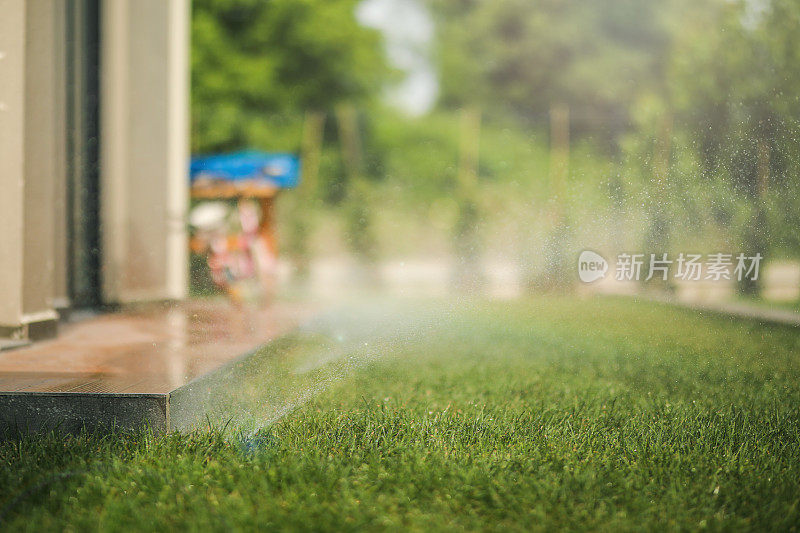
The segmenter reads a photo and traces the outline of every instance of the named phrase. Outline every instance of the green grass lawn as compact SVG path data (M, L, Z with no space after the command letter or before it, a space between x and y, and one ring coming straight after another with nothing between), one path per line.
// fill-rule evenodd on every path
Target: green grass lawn
M224 409L208 419L216 429L201 429L189 435L39 436L0 442L0 502L5 527L12 529L217 529L257 528L333 530L431 529L548 530L553 528L619 530L664 529L796 530L800 524L800 330L702 315L664 305L621 299L552 299L505 302L464 301L344 308L271 347L248 362L225 427ZM279 399L269 385L278 375L287 386ZM259 419L276 421L254 433L250 428Z

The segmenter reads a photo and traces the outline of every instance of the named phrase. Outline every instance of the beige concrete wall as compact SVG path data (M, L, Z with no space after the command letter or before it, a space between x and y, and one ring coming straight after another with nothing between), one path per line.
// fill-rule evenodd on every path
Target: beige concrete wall
M187 281L185 215L188 199L187 175L188 157L188 103L189 0L107 0L102 4L101 95L101 218L103 226L103 286L105 300L123 303L141 300L181 298L185 296Z
M67 308L69 304L68 286L67 199L68 192L67 181L67 144L66 103L67 95L66 49L67 29L67 2L63 0L56 0L53 14L54 72L55 93L53 102L54 110L54 122L52 131L54 146L54 175L55 179L53 200L54 236L53 243L54 247L53 256L54 260L53 303L57 309Z
M23 173L24 169L25 67L25 0L0 0L0 89L0 192L0 219L2 223L0 234L0 326L16 326L21 323L22 307L22 297L23 206L24 188Z
M63 125L56 118L57 95L60 87L57 78L57 53L64 48L58 32L64 21L59 0L0 0L0 128L0 212L3 218L3 229L0 233L0 325L13 328L29 323L57 319L53 304L55 280L55 198L56 182L64 179L63 168L59 168L57 160L64 157L62 145Z
M24 177L23 322L33 322L58 318L53 309L55 270L55 225L54 210L56 182L64 176L57 176L56 156L60 152L57 146L55 99L60 89L56 87L56 60L57 50L63 49L63 44L55 42L56 14L58 0L27 0L25 48L25 160Z
M101 169L104 297L109 303L185 297L187 273L185 214L187 208L189 0L107 0L102 4L101 143ZM65 98L65 5L63 0L0 0L0 207L0 329L17 328L27 323L56 319L54 305L65 305L67 293Z

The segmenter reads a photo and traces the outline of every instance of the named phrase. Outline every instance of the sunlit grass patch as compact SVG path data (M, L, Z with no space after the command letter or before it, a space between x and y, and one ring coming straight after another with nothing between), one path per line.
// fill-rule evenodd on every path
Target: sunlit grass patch
M284 371L318 372L326 366L311 364L337 345L355 359L337 370L313 398L256 432L213 420L216 429L163 437L143 436L29 437L0 444L0 484L9 488L0 499L11 527L142 528L187 527L225 529L261 526L291 529L449 529L656 528L792 529L800 519L800 367L797 330L704 316L664 305L621 299L551 299L505 302L465 301L352 307L323 318L285 345ZM258 413L258 387L249 390L253 408L241 401L229 407ZM281 357L280 350L262 356L265 363Z

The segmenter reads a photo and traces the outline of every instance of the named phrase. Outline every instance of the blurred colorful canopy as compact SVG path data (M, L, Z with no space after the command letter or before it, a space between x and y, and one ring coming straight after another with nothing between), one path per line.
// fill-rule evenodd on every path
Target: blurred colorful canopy
M251 150L224 154L219 154L193 157L190 166L190 178L192 182L202 178L231 181L258 180L264 180L281 188L291 188L297 186L299 179L300 163L298 157L292 154L260 152Z

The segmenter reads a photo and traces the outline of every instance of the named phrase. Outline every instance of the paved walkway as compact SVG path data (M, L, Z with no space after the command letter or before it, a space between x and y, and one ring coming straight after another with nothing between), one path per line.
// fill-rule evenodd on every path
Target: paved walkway
M785 309L767 308L758 305L736 302L726 302L724 301L703 303L682 301L674 298L654 298L655 300L685 308L703 312L708 312L733 316L755 320L767 323L788 325L798 327L800 327L800 313Z
M54 430L75 433L82 429L109 428L132 429L147 426L157 433L192 427L197 422L195 412L205 392L202 377L211 375L228 363L252 352L262 345L293 329L314 312L309 306L283 303L259 310L238 309L226 301L200 301L168 306L152 306L135 311L105 314L64 325L56 339L16 349L0 352L0 437L11 434Z
M61 326L58 337L52 340L34 343L29 346L0 352L0 392L69 392L131 394L160 394L176 389L275 338L294 328L300 320L311 315L308 306L281 304L258 310L239 309L224 301L208 301L198 300L170 306L152 306L136 311L105 314Z

